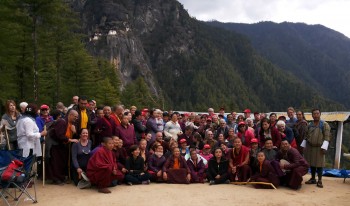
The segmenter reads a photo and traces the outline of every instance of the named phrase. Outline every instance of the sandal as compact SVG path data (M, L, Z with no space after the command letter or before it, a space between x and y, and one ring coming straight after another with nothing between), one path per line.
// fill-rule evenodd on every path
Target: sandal
M316 184L316 180L312 178L310 179L309 180L304 183L306 184ZM321 182L321 184L322 184L322 183Z
M317 187L322 188L323 188L323 185L321 180L320 179L317 183Z

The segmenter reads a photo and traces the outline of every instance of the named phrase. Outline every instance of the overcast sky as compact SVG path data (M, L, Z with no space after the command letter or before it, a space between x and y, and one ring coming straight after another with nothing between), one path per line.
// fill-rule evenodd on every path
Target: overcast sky
M350 38L350 0L177 0L181 2L188 11L190 15L200 20L212 20L214 19L223 22L248 23L255 23L261 21L271 21L279 23L284 21L293 22L301 22L309 24L321 24L332 29L341 32Z

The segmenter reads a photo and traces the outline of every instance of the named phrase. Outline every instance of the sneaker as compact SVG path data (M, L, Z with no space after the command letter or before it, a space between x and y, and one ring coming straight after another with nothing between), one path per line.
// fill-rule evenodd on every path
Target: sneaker
M318 180L317 185L318 186L316 187L323 188L323 185L321 180Z
M230 184L230 180L226 180L225 183L226 184Z
M215 183L215 181L211 180L209 183L209 185L214 185Z
M131 182L127 182L127 185L132 186L133 184Z
M316 180L312 178L310 179L309 180L304 183L306 184L316 184Z
M99 194L100 193L102 193L107 194L112 192L107 188L102 188L98 189Z

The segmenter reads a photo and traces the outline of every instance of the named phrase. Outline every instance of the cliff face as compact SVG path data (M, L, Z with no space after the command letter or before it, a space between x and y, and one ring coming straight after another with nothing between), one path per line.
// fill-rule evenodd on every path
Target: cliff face
M209 106L217 108L225 107L229 110L240 110L248 107L254 110L266 111L273 110L285 110L288 106L301 107L309 107L325 105L329 108L343 108L340 104L326 99L317 91L309 87L290 73L286 73L257 54L246 37L239 34L210 26L191 17L179 2L175 0L71 0L70 2L74 10L80 14L84 30L88 37L86 45L88 49L93 55L108 59L114 63L116 69L120 74L123 87L140 76L144 78L148 86L154 94L164 96L169 108L181 110L206 110Z
M89 38L87 43L87 47L94 56L99 56L108 59L115 64L116 70L120 73L123 86L140 76L144 78L151 90L157 95L159 89L153 75L151 61L155 62L154 58L160 59L169 57L174 51L183 52L188 51L188 46L187 42L177 42L177 38L170 39L163 43L169 45L165 50L146 53L144 45L148 39L157 40L152 38L152 33L157 31L161 27L166 24L171 23L175 26L180 18L180 9L181 5L175 1L171 0L106 0L72 0L71 4L75 11L79 12L81 17L84 29Z

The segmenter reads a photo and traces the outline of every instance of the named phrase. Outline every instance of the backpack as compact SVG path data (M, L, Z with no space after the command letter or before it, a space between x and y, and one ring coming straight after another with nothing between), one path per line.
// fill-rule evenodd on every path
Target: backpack
M15 159L16 160L12 160L10 164L6 167L2 168L3 169L1 173L1 181L4 182L16 181L20 181L21 178L18 177L25 177L21 175L25 173L22 171L23 167L23 162L19 160Z

